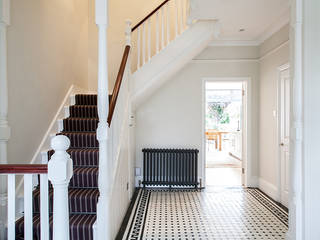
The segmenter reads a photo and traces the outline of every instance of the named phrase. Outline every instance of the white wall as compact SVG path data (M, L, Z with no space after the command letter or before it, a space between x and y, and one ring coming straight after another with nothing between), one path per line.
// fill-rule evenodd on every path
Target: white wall
M23 1L11 0L11 24L8 29L8 65L9 111L9 121L12 131L12 135L8 147L8 162L13 163L29 163L64 97L71 85L75 84L86 89L88 82L87 60L88 8L88 1L64 0L51 1L33 0Z
M320 213L320 190L319 186L320 178L319 170L320 168L319 153L320 113L319 108L320 96L319 92L320 88L320 50L319 46L320 38L320 1L316 0L303 0L303 26L304 28L302 33L303 43L302 47L303 51L303 112L304 116L303 123L303 179L303 190L302 194L304 195L303 201L304 207L304 226L305 230L303 239L309 240L320 239L319 217ZM299 172L301 169L297 169Z
M272 197L275 198L277 194L277 181L278 159L277 132L277 116L274 116L273 112L277 110L277 89L279 78L279 72L278 67L289 62L289 26L286 25L262 44L260 47L261 60L260 61L260 103L259 107L260 111L259 116L259 147L260 179L260 188Z
M147 147L184 148L196 148L200 150L200 160L203 159L202 144L203 137L202 128L202 86L203 78L211 77L216 78L248 77L252 79L249 84L251 88L251 97L249 100L249 110L253 114L248 120L251 130L248 137L251 150L247 155L252 161L252 166L251 170L248 174L253 177L252 182L248 185L255 185L255 180L258 175L258 117L259 97L258 93L259 89L259 64L257 60L247 59L247 56L239 55L240 60L218 60L216 56L208 54L207 50L215 54L214 47L210 47L202 53L196 58L204 58L205 55L206 60L195 60L186 65L180 72L162 87L149 99L138 108L136 112L136 167L142 167L142 156L141 149ZM253 52L258 53L257 49L253 49ZM216 60L207 60L211 58Z

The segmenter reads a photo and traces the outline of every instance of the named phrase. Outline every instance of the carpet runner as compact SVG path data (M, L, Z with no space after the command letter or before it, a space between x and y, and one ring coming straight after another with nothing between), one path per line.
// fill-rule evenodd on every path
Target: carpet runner
M92 227L96 219L96 206L99 194L98 187L98 157L99 155L98 142L96 138L96 130L98 122L97 105L97 95L76 95L76 104L70 107L70 116L63 120L64 130L56 135L65 135L70 139L71 145L67 152L69 153L73 161L74 171L72 179L70 180L69 189L70 233L70 240L89 240L93 239L93 232ZM40 190L38 186L33 193L33 209L34 213L33 224L33 229L34 239L40 240ZM23 239L24 229L24 219L20 218L16 223L16 227L17 239ZM49 195L50 229L50 235L52 238L52 222L53 200L53 190L50 185ZM52 149L48 153L49 160L54 153Z

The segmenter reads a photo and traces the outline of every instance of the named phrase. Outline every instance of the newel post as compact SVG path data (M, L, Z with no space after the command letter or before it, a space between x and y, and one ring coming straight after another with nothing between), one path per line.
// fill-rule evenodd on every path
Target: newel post
M8 90L7 67L7 28L10 23L10 0L0 0L0 164L8 164L7 153L7 144L10 137L10 129L7 118L8 112ZM0 176L0 234L0 239L5 239L5 226L7 219L7 206L7 191L6 176Z
M108 87L108 75L107 52L107 38L108 16L108 0L95 0L95 18L98 29L98 112L99 122L97 130L97 139L99 142L99 174L98 181L99 193L100 193L97 206L97 231L95 234L98 240L111 240L110 225L110 169L110 165L108 157L108 146L107 144L109 127L107 122L109 110L109 101L108 96L109 92Z
M71 178L73 174L73 163L69 155L66 151L70 145L70 140L66 136L60 135L53 138L51 142L51 146L55 152L51 158L48 164L48 178L51 182L53 186L54 191L53 210L53 240L69 240L69 221L68 186Z

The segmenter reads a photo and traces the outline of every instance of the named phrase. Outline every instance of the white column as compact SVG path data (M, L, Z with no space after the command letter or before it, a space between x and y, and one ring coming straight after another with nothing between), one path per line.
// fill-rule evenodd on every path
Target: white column
M69 240L69 221L68 186L71 178L73 174L73 164L72 160L69 155L66 151L70 145L70 140L66 136L60 135L54 137L51 142L51 147L55 152L51 158L48 164L48 178L51 182L53 186L54 192L53 207L53 240Z
M98 240L103 240L101 239L111 240L110 229L110 170L109 168L110 164L108 160L108 151L107 144L109 127L107 121L109 109L108 92L109 94L108 85L107 41L108 11L108 0L96 0L95 12L96 22L99 32L98 31L99 36L98 53L98 110L99 122L97 130L97 138L99 142L99 172L98 183L100 195L98 200L97 209L97 234Z
M10 23L10 0L0 0L0 164L7 164L7 144L10 137L10 128L8 124L7 118L8 110L8 90L7 67L7 28ZM7 201L7 178L4 176L0 176L0 212L3 214L0 214L0 239L5 239L5 226L7 219L6 209Z
M292 239L303 240L303 226L302 203L302 129L303 122L302 121L302 105L302 63L302 0L296 0L296 4L292 4L291 15L291 28L290 39L292 39L291 46L291 71L292 85L291 96L294 96L292 100L291 119L291 125L292 127L290 139L292 162L290 166L290 174L289 209L289 226L288 239Z

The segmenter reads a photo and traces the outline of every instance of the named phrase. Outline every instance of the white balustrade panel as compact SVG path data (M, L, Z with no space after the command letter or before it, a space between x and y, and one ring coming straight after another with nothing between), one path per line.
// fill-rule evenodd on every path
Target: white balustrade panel
M33 201L32 194L34 189L33 178L34 174L23 174L24 182L24 240L33 240ZM49 240L49 203L48 180L48 174L40 174L40 220L41 236L41 240ZM16 176L21 174L8 174L8 204L7 235L7 240L16 240L16 226L15 228L16 220Z
M189 0L172 0L163 5L160 9L137 28L133 33L133 44L134 48L132 50L134 56L134 65L136 68L132 69L133 71L137 70L150 61L152 57L157 54L168 45L172 41L186 30L187 26L187 20L189 12ZM173 36L170 35L173 33Z

